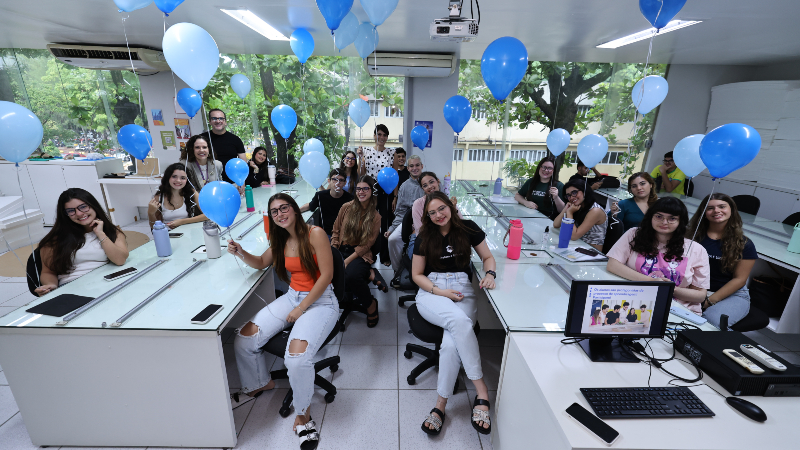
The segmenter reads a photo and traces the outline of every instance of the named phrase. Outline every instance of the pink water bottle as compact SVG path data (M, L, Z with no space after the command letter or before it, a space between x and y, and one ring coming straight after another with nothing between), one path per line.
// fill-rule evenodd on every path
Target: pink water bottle
M523 232L523 226L521 220L510 220L508 233L509 235L509 242L507 246L507 257L510 259L516 260L520 258Z

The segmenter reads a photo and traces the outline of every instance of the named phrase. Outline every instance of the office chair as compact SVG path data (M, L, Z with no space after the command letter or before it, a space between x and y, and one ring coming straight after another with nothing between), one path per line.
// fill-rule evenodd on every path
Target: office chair
M736 205L738 210L745 213L750 214L756 216L760 208L760 201L757 197L750 195L737 195L732 197L732 198Z
M401 262L395 277L400 280L398 290L405 291L414 291L416 293L406 295L400 296L398 300L398 306L403 307L406 302L414 301L418 288L411 278L411 266L412 262L407 254L407 250L410 243L410 237L413 232L413 217L411 209L409 209L403 219L401 227L401 237L403 244Z
M610 212L607 216L608 225L602 248L602 253L607 254L613 246L625 232L622 221L614 218Z
M800 212L797 212L790 215L784 219L782 223L787 225L794 226L798 223L800 223Z
M317 207L313 212L310 218L310 224L317 226L322 227L321 211L319 207Z
M328 367L335 374L341 361L339 355L320 360L313 365L316 373L314 384L327 392L324 397L327 403L333 402L337 391L335 386L317 373ZM345 287L344 261L338 249L332 248L334 271L332 282L334 293L338 299L343 298ZM283 358L287 349L290 332L292 324L282 332L273 337L263 346L262 350L279 357ZM282 417L286 417L290 414L290 410L293 398L293 392L290 388L283 401L279 413ZM273 380L288 379L288 373L287 368L270 372ZM339 331L339 327L334 326L332 330L321 346L320 349L329 343ZM239 398L233 397L237 402Z
M342 310L338 323L339 330L343 332L347 329L345 323L348 316L353 312L359 312L366 315L367 311L355 302L353 294L344 292L341 297L336 296L340 301L340 307ZM378 254L380 250L380 239L377 239L371 248L371 250L373 257L377 262L378 259ZM380 270L376 268L372 268L375 270Z
M26 275L29 291L34 295L39 296L35 293L35 289L41 286L37 282L40 278L42 271L42 260L39 248L35 248L29 257L26 264Z
M756 331L767 327L769 323L769 317L767 314L751 305L750 309L747 315L729 328L734 331L741 332ZM727 331L728 315L721 315L720 328L723 331Z
M690 178L686 180L685 187L685 194L687 197L691 197L694 191L694 185L693 180L694 179Z
M415 367L407 377L407 381L410 386L416 384L416 378L430 368L435 366L438 367L439 359L439 352L443 335L443 329L426 321L419 312L416 304L410 306L407 312L409 325L413 335L425 343L434 344L435 348L431 349L417 344L407 343L404 355L406 359L410 359L415 353L427 358ZM473 329L477 336L480 331L479 323L476 322ZM453 392L457 391L459 382L457 377Z

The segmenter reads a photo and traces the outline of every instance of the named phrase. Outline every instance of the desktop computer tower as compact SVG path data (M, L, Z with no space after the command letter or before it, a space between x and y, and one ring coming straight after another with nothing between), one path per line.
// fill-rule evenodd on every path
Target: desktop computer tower
M738 396L774 396L779 397L800 396L800 368L784 360L774 353L769 355L785 365L788 369L782 372L773 370L754 360L765 372L759 375L753 374L722 353L726 348L740 352L741 344L750 344L758 348L758 344L741 333L732 331L722 331L680 330L673 343L674 349L693 361L709 376L732 394Z

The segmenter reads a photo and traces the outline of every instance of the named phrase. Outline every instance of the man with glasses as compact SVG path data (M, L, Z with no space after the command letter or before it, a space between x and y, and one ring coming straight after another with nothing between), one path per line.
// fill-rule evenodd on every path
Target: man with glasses
M310 202L299 207L301 212L312 211L320 207L320 216L322 220L321 226L330 239L334 223L342 206L355 198L349 193L343 190L345 183L346 177L341 169L334 169L329 174L328 180L329 190L317 191Z
M658 166L651 172L651 176L655 179L657 188L660 186L660 193L668 192L680 195L685 195L685 186L686 176L676 165L673 158L673 152L671 151L664 154L663 164Z
M212 109L209 113L209 123L211 127L210 131L205 132L200 135L206 139L210 139L210 150L214 159L221 162L224 168L229 160L237 157L247 162L244 144L240 138L232 133L226 130L227 124L226 115L221 109ZM223 180L232 183L232 180L223 171Z

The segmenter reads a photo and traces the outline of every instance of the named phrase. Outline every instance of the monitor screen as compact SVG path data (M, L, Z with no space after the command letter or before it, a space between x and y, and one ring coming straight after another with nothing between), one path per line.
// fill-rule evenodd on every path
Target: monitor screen
M565 333L567 337L663 337L673 296L674 284L670 282L608 281L572 281Z

